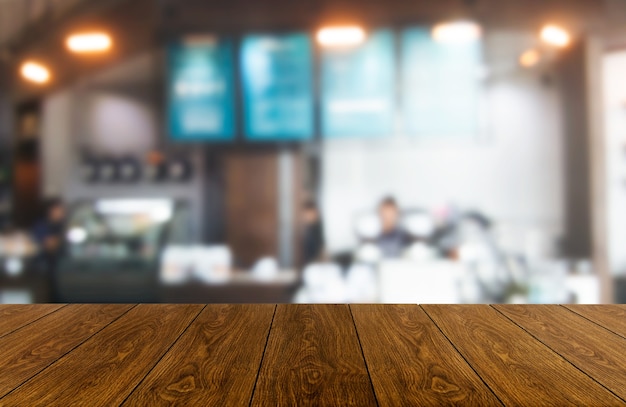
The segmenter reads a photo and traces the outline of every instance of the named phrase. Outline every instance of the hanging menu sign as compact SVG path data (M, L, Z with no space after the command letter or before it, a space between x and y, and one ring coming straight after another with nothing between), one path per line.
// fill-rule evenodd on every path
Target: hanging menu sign
M388 29L371 32L363 43L353 46L330 47L322 50L322 132L325 137L365 137L390 135L393 131L395 102L395 83L394 42L393 33Z
M251 35L244 38L241 47L241 68L244 103L244 125L246 138L250 140L268 141L305 140L313 137L313 113L312 50L310 36L298 33L281 35Z
M235 114L233 68L233 46L231 41L212 36L187 37L183 42L169 45L168 52L168 125L170 137L177 140L233 140L235 132Z
M438 42L433 39L429 30L425 28L411 28L403 31L401 43L403 66L402 91L403 99L403 119L405 131L409 134L425 137L461 137L476 136L479 128L480 74L482 47L479 39L456 42Z

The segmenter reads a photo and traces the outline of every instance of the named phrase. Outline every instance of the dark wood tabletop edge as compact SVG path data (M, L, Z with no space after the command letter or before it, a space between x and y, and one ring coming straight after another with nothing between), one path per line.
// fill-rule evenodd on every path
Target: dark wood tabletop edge
M427 311L421 304L416 304L427 316L433 324L445 339L450 343L453 348L457 353L465 362L477 376L485 386L504 407L506 405L502 400L497 393L484 379L465 356L457 347L451 339L445 334L441 328L435 321Z
M361 340L359 331L356 324L352 309L353 304L348 304L348 307L353 325L355 330L357 341L359 345L360 352L367 372L369 381L371 386L375 401L377 406L380 406L379 398L376 391L371 375L369 366L366 359Z
M170 351L174 346L187 331L189 328L196 320L204 310L208 306L205 303L204 305L191 320L185 328L180 333L176 338L167 348L163 353L153 364L145 373L143 376L126 396L123 401L118 406L122 407L131 396L142 384L148 376L161 361Z
M576 308L569 305L561 305L561 308L562 307L578 316L587 320L616 335L622 338L626 339L626 335L623 335L613 330L609 327L603 324L598 321L591 319L591 318L576 311Z
M60 306L47 313L44 314L24 324L14 328L14 329L3 334L0 334L0 339L34 323L38 321L43 318L55 313L60 310L68 306L70 304L59 304Z
M561 354L532 333L516 322L500 310L497 308L503 304L498 304L496 305L492 304L489 306L512 323L517 326L529 335L535 340L539 343L564 360L569 364L588 377L600 386L608 391L616 397L626 403L626 399L620 396L599 381L594 377L579 367L574 363L565 355ZM575 314L581 317L583 317L576 313ZM554 306L560 306L559 304Z
M1 396L0 397L0 401L6 397L13 393L33 379L39 375L43 373L52 366L71 353L76 349L98 334L104 329L112 323L120 319L121 318L138 305L136 304L128 304L133 306L130 306L127 310L123 312L118 316L112 319L109 323L105 324L98 329L92 334L87 337L82 341L64 353L47 365L12 389L12 390ZM46 317L51 315L55 312L70 305L71 304L65 304L65 305L52 312L47 314L42 317ZM42 319L40 317L36 320Z
M263 350L257 371L255 377L254 383L252 389L249 400L248 405L250 407L252 404L260 375L268 345L271 332L274 325L274 320L278 306L278 304L274 304L274 307L272 317L267 334Z

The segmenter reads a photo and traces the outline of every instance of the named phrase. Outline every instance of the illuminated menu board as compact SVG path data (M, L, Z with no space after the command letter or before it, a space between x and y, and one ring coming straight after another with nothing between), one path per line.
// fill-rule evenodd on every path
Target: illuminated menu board
M480 40L475 40L447 43L436 42L427 28L411 28L402 32L401 44L403 65L402 92L404 129L408 134L426 137L454 137L459 138L476 136L479 130L480 76L482 49Z
M250 140L268 141L299 140L310 139L313 135L312 47L309 35L299 33L282 35L251 35L244 38L241 47L242 82L244 99L244 125L246 138Z
M235 133L235 122L233 46L231 41L211 36L191 37L180 43L171 44L168 49L168 126L170 137L177 140L233 140Z
M362 44L352 46L330 47L322 50L322 101L321 106L322 132L325 137L365 137L390 135L393 131L395 103L394 104L395 86L394 44L393 33L389 30L379 30L370 33Z

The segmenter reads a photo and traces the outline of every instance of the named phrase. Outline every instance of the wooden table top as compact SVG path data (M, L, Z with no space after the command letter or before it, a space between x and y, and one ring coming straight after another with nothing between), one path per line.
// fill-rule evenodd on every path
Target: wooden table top
M601 406L626 405L626 306L490 305L87 305L0 305L0 406L138 405L269 406L279 405L354 406L423 405L550 405Z

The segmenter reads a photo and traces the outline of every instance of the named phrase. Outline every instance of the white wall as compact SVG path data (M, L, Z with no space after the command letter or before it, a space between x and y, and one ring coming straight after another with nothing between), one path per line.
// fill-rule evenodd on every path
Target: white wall
M607 206L607 222L609 269L612 274L619 275L626 275L626 51L608 53L604 59L603 77L605 134L606 180Z
M144 154L156 146L156 138L159 133L158 127L159 123L153 107L126 95L104 91L87 95L84 100L85 124L83 130L88 137L91 151L97 151L113 155L136 154Z
M55 93L44 99L42 107L41 142L42 172L42 192L44 196L64 196L68 191L68 182L72 176L71 172L72 164L75 159L72 153L73 149L72 137L73 133L73 119L72 115L75 93L70 89Z
M486 42L485 125L481 134L462 141L436 143L396 134L383 140L327 140L323 146L322 198L328 247L331 252L353 247L355 240L353 229L354 216L361 211L374 209L381 198L388 194L394 195L403 207L432 207L452 202L462 208L480 210L500 223L522 231L539 230L556 238L563 230L564 187L561 115L556 87L545 84L541 79L543 69L525 71L517 67L518 54L534 43L533 37L523 33L509 32L487 33Z
M155 98L150 94L156 80L154 67L158 60L153 53L145 53L91 76L84 78L68 87L51 94L43 100L42 129L43 193L47 196L63 195L69 198L74 197L89 186L82 185L78 178L79 150L85 147L99 155L118 156L125 154L130 154L140 157L158 145L159 132ZM131 93L124 89L130 87Z

